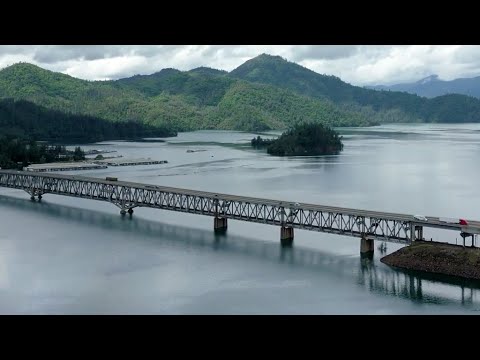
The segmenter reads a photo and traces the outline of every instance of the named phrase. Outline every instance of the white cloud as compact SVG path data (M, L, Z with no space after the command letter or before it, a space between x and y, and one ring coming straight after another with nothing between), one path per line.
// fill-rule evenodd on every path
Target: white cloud
M141 70L148 66L146 57L137 56L133 55L134 56L121 56L109 58L105 58L88 61L78 61L69 62L69 65L63 72L74 77L85 79L104 80L114 79L120 77L130 76L137 73L141 73Z
M449 80L460 77L480 76L480 46L436 45L389 46L351 45L182 45L57 45L52 46L32 45L25 46L15 45L0 46L0 68L22 61L30 62L45 68L88 80L121 78L139 74L150 74L169 67L184 70L205 66L230 71L244 62L262 53L281 56L319 73L338 76L343 80L355 85L388 84L413 81L432 74L438 74L441 79Z

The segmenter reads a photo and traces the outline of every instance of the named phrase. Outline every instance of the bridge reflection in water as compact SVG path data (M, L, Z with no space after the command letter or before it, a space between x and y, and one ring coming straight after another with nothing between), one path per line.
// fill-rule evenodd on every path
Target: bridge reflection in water
M351 279L352 283L363 287L372 292L412 300L410 301L444 304L480 305L480 281L469 281L447 276L393 269L369 257L347 256L337 255L319 250L299 247L282 247L278 243L253 240L237 235L217 233L200 229L162 223L138 217L119 217L113 214L49 203L44 201L40 203L33 203L29 200L0 195L0 207L13 208L36 213L63 221L76 222L92 227L96 227L114 231L133 233L140 241L153 240L172 246L191 247L259 258L264 260L307 268L345 279ZM438 286L445 288L447 293L438 294Z

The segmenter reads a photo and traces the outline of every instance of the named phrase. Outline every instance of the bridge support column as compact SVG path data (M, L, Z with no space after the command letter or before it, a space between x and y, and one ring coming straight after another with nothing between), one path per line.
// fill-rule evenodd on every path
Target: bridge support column
M364 237L362 237L361 240L360 248L360 252L362 256L370 257L373 256L374 250L374 240L372 239L368 239Z
M423 240L423 226L415 226L416 236L415 235L416 240Z
M292 227L288 227L282 226L281 228L281 232L280 236L281 244L282 246L286 246L288 247L292 246L294 237L294 228Z
M128 212L131 216L132 215L134 211L131 207L130 209L129 207Z
M121 215L125 215L126 214L126 210L125 209L121 209L120 212Z
M215 217L214 220L214 231L217 232L225 232L227 229L227 218L223 218Z

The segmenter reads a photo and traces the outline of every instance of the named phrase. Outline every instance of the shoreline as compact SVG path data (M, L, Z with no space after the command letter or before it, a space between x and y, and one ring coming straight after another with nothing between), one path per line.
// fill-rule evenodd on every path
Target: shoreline
M381 262L387 265L403 269L418 271L434 274L438 274L447 275L470 280L480 280L480 248L436 242L424 241L417 241L413 244L402 248L380 259Z

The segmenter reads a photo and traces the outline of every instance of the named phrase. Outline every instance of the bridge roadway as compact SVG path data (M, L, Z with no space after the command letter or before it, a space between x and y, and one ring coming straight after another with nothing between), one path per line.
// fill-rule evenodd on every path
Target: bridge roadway
M110 202L119 207L122 214L133 213L134 207L147 207L213 216L215 230L221 231L227 229L227 219L233 219L281 226L281 244L291 245L295 228L358 237L362 239L361 252L373 252L373 241L377 240L409 244L417 239L423 239L423 228L428 227L461 231L462 236L472 236L480 233L480 221L467 220L468 225L464 225L441 222L438 217L426 216L427 221L416 220L413 215L365 210L286 201L208 192L123 181L117 181L73 175L37 173L26 171L0 170L0 186L25 190L33 200L37 197L41 199L43 195L48 193Z

